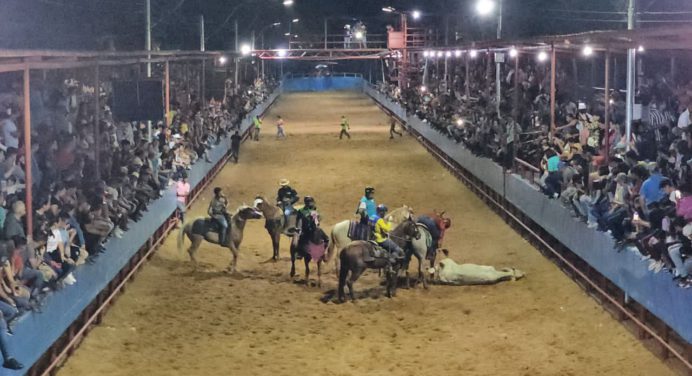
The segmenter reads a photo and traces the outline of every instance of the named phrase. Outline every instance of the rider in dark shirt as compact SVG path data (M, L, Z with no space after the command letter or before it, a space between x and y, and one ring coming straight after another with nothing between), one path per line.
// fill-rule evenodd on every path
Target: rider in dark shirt
M282 207L286 216L288 216L291 214L293 205L299 200L298 194L294 189L289 186L290 182L286 179L282 179L280 182L280 188L277 193L277 202L278 206Z

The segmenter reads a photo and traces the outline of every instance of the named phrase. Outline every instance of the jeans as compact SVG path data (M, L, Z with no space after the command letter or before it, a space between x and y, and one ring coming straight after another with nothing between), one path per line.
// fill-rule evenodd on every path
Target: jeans
M228 227L228 222L226 217L222 214L217 214L212 216L213 219L219 224L221 228L219 230L219 243L221 244L225 244L226 240L226 235Z
M32 291L32 295L34 295L34 292L40 292L44 285L43 274L39 270L28 267L25 267L22 272L21 282L27 285Z
M383 248L389 252L391 257L397 258L405 256L403 251L395 242L390 239L386 239L378 245Z
M668 254L675 267L676 274L682 278L686 278L692 270L692 259L684 260L681 252L682 246L680 243L671 245L668 249Z
M596 224L597 220L593 214L591 210L593 206L593 198L587 195L582 195L579 200L575 202L578 211L582 216L587 218L589 224Z
M7 335L8 326L7 322L13 318L18 314L18 310L14 307L7 303L0 301L0 353L2 354L4 361L7 361L10 357L7 344L8 344L7 338L8 334Z

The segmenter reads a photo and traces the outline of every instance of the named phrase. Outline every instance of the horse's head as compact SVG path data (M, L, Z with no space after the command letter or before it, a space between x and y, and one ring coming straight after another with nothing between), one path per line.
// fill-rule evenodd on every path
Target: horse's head
M254 207L261 210L264 205L266 205L266 201L264 198L264 197L257 195L253 203L253 207Z
M418 226L412 218L409 218L403 223L404 227L404 235L408 238L417 240L421 238L421 233L418 227Z
M241 205L243 206L239 207L235 215L239 217L243 221L262 218L262 212L255 207L245 205Z

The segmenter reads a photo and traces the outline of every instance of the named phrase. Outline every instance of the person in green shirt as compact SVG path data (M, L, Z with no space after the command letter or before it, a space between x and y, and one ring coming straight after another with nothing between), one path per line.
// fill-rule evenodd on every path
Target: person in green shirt
M260 131L261 131L262 121L258 115L256 115L253 119L254 130L253 133L253 137L252 137L254 141L259 141Z
M350 140L352 138L351 137L348 131L349 129L350 131L350 126L347 118L343 115L342 114L340 126L341 126L341 131L338 139L342 139L345 134Z

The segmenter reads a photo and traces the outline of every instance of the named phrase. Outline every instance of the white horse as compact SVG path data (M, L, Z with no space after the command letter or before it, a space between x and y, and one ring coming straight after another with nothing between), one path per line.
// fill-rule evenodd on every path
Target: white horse
M514 281L524 277L526 273L514 268L503 268L498 270L492 266L479 265L473 264L459 264L447 257L439 262L438 266L427 270L437 283L449 285L490 285L505 281ZM447 255L446 249L442 251Z
M332 228L330 236L331 241L330 241L325 260L326 265L333 257L335 253L335 249L341 250L352 241L348 235L351 220L345 220L335 224ZM413 214L413 209L404 205L404 206L393 211L385 218L395 226L403 222L404 220L412 218ZM334 257L335 269L338 275L338 257Z

